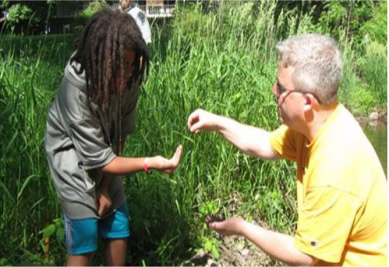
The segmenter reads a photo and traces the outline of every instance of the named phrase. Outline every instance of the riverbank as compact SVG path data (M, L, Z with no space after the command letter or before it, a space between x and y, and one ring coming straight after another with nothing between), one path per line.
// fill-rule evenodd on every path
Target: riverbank
M382 125L383 124L387 125L387 109L377 108L375 108L374 111L369 114L369 116L356 116L357 121L362 125L369 124L369 125L374 127L374 126L378 127Z
M381 109L382 110L377 110L373 112L367 117L356 117L363 130L373 146L379 158L383 168L387 176L387 110Z

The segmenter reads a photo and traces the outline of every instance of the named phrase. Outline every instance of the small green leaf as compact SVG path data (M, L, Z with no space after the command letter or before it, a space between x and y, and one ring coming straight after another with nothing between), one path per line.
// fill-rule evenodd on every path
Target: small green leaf
M212 248L211 252L215 259L218 260L220 256L220 255L217 248L214 246L212 246Z
M211 250L213 246L210 240L206 240L205 245L204 247L206 251L211 251Z
M55 230L55 225L53 224L51 224L47 226L43 231L43 238L45 238L49 237L54 233L56 229Z
M1 258L0 261L0 266L5 266L9 265L7 259L5 258Z
M63 241L65 236L65 233L64 228L60 227L61 228L58 228L56 232L56 236L58 241Z

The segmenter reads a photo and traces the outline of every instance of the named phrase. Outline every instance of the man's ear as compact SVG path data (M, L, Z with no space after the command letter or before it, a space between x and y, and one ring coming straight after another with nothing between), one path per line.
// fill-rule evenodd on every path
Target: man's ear
M307 112L313 109L313 105L316 105L318 102L316 98L313 94L307 93L308 94L304 94L305 103L304 104L304 112Z

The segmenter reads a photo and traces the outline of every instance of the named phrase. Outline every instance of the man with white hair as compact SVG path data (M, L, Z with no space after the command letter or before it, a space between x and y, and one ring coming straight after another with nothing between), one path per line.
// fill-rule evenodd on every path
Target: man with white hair
M338 89L341 81L342 67L341 53L333 40L327 36L316 34L307 34L287 39L276 45L280 55L276 81L271 91L276 98L281 126L272 132L242 124L230 119L199 109L193 112L188 119L188 127L191 132L196 133L205 130L217 132L243 152L247 154L265 159L288 159L297 163L297 196L298 216L297 227L294 237L272 231L248 222L241 218L232 218L219 222L208 217L207 222L210 228L223 235L241 235L248 239L272 257L289 265L330 265L387 266L387 181L382 167L375 151L356 120L348 110L338 102Z
M136 22L142 34L142 36L145 41L147 45L151 43L151 33L149 23L146 17L146 14L131 0L120 0L119 4L122 11L132 16Z

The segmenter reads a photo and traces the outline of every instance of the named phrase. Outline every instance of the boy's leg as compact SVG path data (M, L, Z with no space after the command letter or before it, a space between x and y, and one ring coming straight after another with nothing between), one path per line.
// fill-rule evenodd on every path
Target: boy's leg
M127 245L127 238L123 239L107 239L106 241L105 256L105 265L110 266L124 266L126 257Z
M87 253L89 254L79 255L68 255L67 260L66 266L90 266L91 264L93 253Z
M67 266L89 266L91 263L94 251L96 251L97 247L98 227L98 223L96 218L80 219L68 219L64 214L65 237L66 245L68 253Z
M127 247L127 239L130 235L129 222L128 208L126 203L125 203L112 214L105 218L99 221L99 236L106 239L105 264L117 266L125 264L126 253Z

